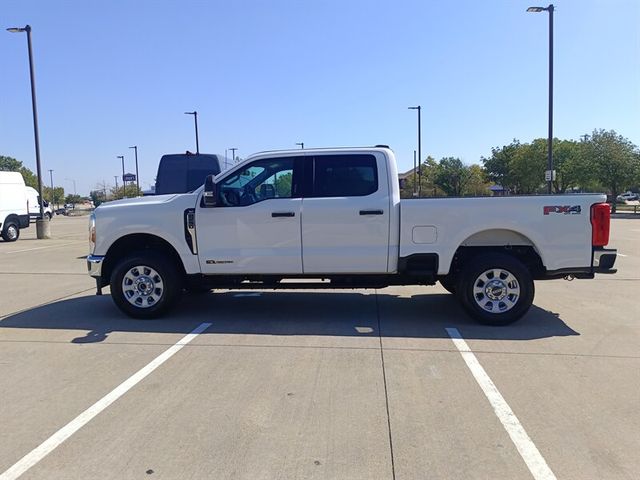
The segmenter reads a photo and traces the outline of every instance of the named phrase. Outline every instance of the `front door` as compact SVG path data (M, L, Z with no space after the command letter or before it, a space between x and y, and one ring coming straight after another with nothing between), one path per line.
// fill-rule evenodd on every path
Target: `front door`
M298 194L298 167L301 161L292 156L259 160L232 171L217 182L218 199L216 207L203 207L201 202L197 208L196 221L198 253L201 269L204 274L302 274L301 219L301 199Z

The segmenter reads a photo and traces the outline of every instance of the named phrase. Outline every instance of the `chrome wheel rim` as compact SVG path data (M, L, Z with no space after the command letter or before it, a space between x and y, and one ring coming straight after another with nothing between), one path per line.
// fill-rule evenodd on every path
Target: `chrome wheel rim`
M473 287L473 296L476 303L482 310L491 313L503 313L509 311L516 305L520 298L521 292L519 283L515 276L507 270L499 268L494 268L485 271L478 276L474 282Z
M7 235L10 240L13 240L17 238L18 233L18 229L15 225L11 224L13 225L9 225L7 229Z
M162 278L156 270L148 266L142 265L131 267L124 276L122 282L122 289L125 299L132 305L138 308L149 308L157 304L160 300L164 292L164 283Z

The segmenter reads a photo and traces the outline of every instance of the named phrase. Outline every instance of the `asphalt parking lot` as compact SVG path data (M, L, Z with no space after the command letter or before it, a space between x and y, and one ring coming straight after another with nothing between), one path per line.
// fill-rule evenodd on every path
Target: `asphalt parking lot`
M440 287L397 287L374 291L215 292L205 295L187 295L168 318L151 321L131 320L117 311L108 294L95 297L93 281L86 275L87 218L56 217L50 225L54 240L36 240L34 225L15 243L0 242L0 479L129 479L549 479L638 479L640 467L640 216L613 219L611 245L619 249L618 274L590 280L536 282L536 304L522 320L508 327L481 327L467 318L453 298Z

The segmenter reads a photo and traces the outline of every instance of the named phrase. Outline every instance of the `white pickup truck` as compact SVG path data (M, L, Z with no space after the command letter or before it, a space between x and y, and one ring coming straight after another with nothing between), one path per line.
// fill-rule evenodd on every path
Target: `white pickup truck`
M107 284L118 308L134 318L154 318L167 311L184 291L219 289L382 288L391 285L433 285L437 280L458 298L468 313L483 323L502 325L515 321L527 312L534 298L534 280L565 278L593 278L595 273L615 273L616 250L604 248L609 240L610 213L603 194L547 196L401 199L394 153L386 146L375 147L281 151L257 154L217 176L207 176L203 186L190 193L155 196L105 203L96 209L90 221L91 252L87 261L90 275L97 280L98 295Z

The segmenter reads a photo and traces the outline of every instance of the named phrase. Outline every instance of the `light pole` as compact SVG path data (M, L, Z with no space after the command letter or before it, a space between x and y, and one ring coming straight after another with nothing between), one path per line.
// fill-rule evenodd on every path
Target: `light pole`
M552 142L553 140L553 19L554 5L552 3L547 7L528 7L527 12L539 13L545 11L549 13L549 80L548 92L549 96L548 101L548 156L547 171L545 177L548 184L548 193L552 194L552 184L554 179Z
M35 89L35 76L33 60L31 33L31 28L29 24L23 28L13 27L6 30L13 33L26 32L27 36L28 51L30 74L34 134L36 162L38 181L38 193L41 199L40 206L40 215L36 222L36 233L38 239L50 238L50 233L48 221L44 216L44 210L42 201L43 197L42 190L42 180L39 141L36 94Z
M53 174L52 176L53 170L51 169L49 169L51 185L51 203L53 206L54 202L54 189L53 178Z
M304 149L304 142L297 142L296 145L301 147L301 149Z
M413 110L417 110L418 114L418 197L422 196L421 195L421 107L419 104L418 106L408 107L408 109Z
M417 191L416 178L417 169L416 154L416 150L414 150L413 153L414 166L413 173L413 196L417 196L418 195Z
M233 147L235 148L230 148L228 149L232 151L232 164L235 164L235 151L239 149L237 148Z
M117 156L117 158L121 159L122 163L122 172L123 192L123 198L126 198L126 182L124 178L125 174L124 161L124 156Z
M130 149L134 149L135 155L136 175L136 180L137 190L136 195L140 195L139 179L138 164L137 145L135 146L129 147Z
M199 143L198 134L197 111L192 111L194 112L184 112L185 114L194 116L195 127L196 147L196 154L199 154Z

